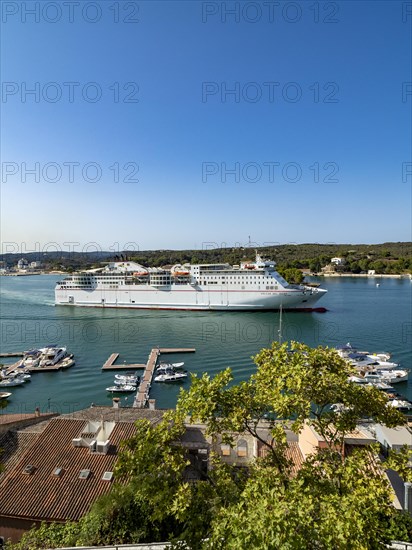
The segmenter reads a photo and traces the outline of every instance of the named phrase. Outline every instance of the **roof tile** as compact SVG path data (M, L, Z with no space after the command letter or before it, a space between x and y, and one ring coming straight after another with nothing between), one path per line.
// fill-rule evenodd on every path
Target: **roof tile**
M101 479L105 471L112 471L116 460L118 446L121 440L131 437L137 430L132 422L117 422L109 437L111 445L107 454L92 453L87 447L73 447L72 439L78 437L85 427L86 421L81 419L71 419L59 417L52 420L0 484L0 509L3 516L62 521L66 519L77 520L87 512L97 497L108 492L112 484ZM30 463L37 468L32 475L23 474L23 468ZM79 479L81 469L90 469L91 473L88 479ZM53 471L58 467L64 470L62 476L54 476Z

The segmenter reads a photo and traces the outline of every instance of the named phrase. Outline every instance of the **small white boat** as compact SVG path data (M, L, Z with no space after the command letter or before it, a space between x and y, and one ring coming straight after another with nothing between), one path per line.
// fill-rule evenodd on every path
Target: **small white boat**
M71 354L67 356L62 360L60 362L60 367L64 369L73 366L75 363L74 356L75 355Z
M0 400L5 399L6 399L12 395L12 393L8 392L0 392Z
M388 352L375 352L367 355L372 358L377 358L377 360L382 361L389 361L390 357L391 359L391 354Z
M159 369L168 367L176 369L179 369L183 367L185 363L183 362L171 363L163 362L156 368Z
M52 366L61 361L67 356L67 349L64 347L58 347L54 345L49 345L44 348L40 348L39 351L41 352L40 359L38 366L41 367L48 366Z
M17 386L21 385L25 383L25 380L18 378L20 377L16 377L14 378L3 378L0 382L0 387L10 387Z
M29 368L34 367L38 365L40 361L41 351L37 349L33 349L26 352L24 352L24 355L21 364L22 367L26 367Z
M348 342L346 345L340 348L336 348L337 353L343 358L351 361L358 361L364 363L372 362L371 363L377 362L382 363L389 362L391 355L390 353L385 351L375 352L371 353L367 351L361 351L355 348ZM392 363L396 368L397 364Z
M375 367L380 370L388 370L395 369L399 367L399 364L397 363L392 362L388 361L379 361L378 359L378 361L371 363L370 364L371 367Z
M398 383L403 382L408 380L409 371L405 370L377 370L377 371L365 373L364 377L367 382L384 382L390 384Z
M14 372L10 374L8 378L16 379L20 379L24 381L28 381L31 379L31 375L27 373L23 372L19 373L20 372Z
M137 391L136 390L136 386L125 384L120 384L122 385L117 385L111 386L106 388L106 391L111 392L128 393Z
M406 400L400 399L395 399L388 401L387 406L390 406L395 408L401 412L408 413L406 412L412 411L412 403Z
M131 374L115 374L115 382L116 380L121 381L138 381L140 380L140 376L139 376L135 373Z
M140 382L140 378L139 377L135 377L133 378L129 378L119 379L115 378L114 383L116 386L125 385L138 386L136 385Z
M154 381L157 382L175 382L184 380L188 376L187 373L177 372L173 372L175 373L158 374L160 375L155 376Z

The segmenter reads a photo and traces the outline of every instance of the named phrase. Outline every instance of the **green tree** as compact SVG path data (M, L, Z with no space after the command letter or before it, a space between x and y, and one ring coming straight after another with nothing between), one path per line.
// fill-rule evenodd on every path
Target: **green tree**
M299 269L290 267L291 268L279 268L278 271L280 275L286 279L289 283L296 284L300 284L304 281L304 277L302 273Z
M321 264L318 258L315 258L309 261L309 268L313 273L317 273L321 271Z
M262 350L255 358L257 371L249 380L234 384L231 370L227 369L213 377L205 374L201 377L193 376L190 390L180 392L176 410L167 412L157 425L144 420L136 423L137 435L124 443L115 471L116 479L127 483L99 501L90 513L78 523L77 544L140 542L162 540L181 541L190 549L327 550L374 550L380 548L393 536L396 513L392 505L392 495L386 478L381 474L375 447L365 447L347 454L344 450L345 436L355 429L359 419L370 418L391 427L404 423L403 415L387 404L387 397L376 388L359 386L347 381L352 369L334 350L320 347L313 349L293 341L290 346L273 343L271 348ZM202 424L211 447L209 469L198 471L198 482L188 483L186 476L189 467L194 467L180 442L185 433L186 422ZM219 441L233 446L238 435L247 433L253 436L266 451L262 457L254 460L247 469L225 463L219 451ZM326 445L307 458L297 473L288 457L288 436L299 434L309 423L323 438ZM68 542L73 535L73 524L67 524L68 533L53 526L50 538L45 528L37 546L15 547L21 550L58 546L58 536ZM406 450L392 457L388 465L408 478L410 474L406 466L410 454ZM398 533L408 535L408 523L404 522Z
M360 273L362 270L358 261L354 261L352 262L351 262L349 267L351 272L357 274L355 273Z

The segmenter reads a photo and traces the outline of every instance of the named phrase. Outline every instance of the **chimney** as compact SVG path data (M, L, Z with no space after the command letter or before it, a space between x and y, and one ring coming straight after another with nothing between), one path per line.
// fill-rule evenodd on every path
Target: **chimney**
M154 399L150 399L148 400L149 406L149 410L155 410L156 408L156 400Z
M120 408L120 398L116 397L114 397L113 400L113 408Z

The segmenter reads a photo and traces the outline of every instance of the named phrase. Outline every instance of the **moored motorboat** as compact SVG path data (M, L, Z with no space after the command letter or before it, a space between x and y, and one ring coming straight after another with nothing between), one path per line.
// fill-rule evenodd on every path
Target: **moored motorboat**
M401 412L406 413L411 412L412 410L412 404L410 401L403 399L393 399L388 401L387 406L389 406L395 408Z
M366 372L364 376L366 382L384 382L390 384L404 382L408 380L409 372L406 370L378 370L370 372Z
M59 366L64 369L68 368L74 365L75 364L74 355L72 354L69 355L64 358L64 359L59 362Z
M140 376L135 373L128 373L124 374L115 374L115 377L114 384L123 383L134 385L139 381L140 381Z
M117 385L111 386L106 388L106 391L111 392L126 393L135 392L136 390L136 386L125 384L120 384L122 385Z
M177 373L180 374L182 373L187 375L187 371L180 369L176 370L174 367L170 366L159 366L156 371L156 375L162 375L167 374L172 375Z
M336 350L341 357L345 357L349 354L356 354L360 356L366 356L373 361L387 361L391 358L391 354L388 352L375 352L371 353L367 351L361 351L356 348L352 346L350 342L340 348L336 348Z
M162 368L171 367L169 368L179 369L183 367L185 363L183 362L171 363L165 362L161 362L157 369L158 370Z
M125 385L137 386L140 381L140 377L132 377L128 378L120 379L115 377L114 384L118 386Z
M156 376L155 375L154 381L157 382L173 382L182 381L188 377L187 373L179 372L173 372L171 373L160 374Z
M29 350L26 352L24 352L23 358L21 364L21 366L26 368L30 368L34 367L38 365L40 361L41 351L37 349L32 349L34 350Z
M64 359L67 355L67 349L64 347L58 347L55 345L49 345L44 348L40 348L39 351L41 352L40 359L38 365L39 367L50 366L55 365Z
M22 385L26 381L18 377L13 377L11 378L4 378L0 380L0 387L10 387Z
M0 392L0 400L5 399L6 399L12 395L12 393L10 392Z
M398 364L389 360L391 357L390 353L384 352L371 353L367 351L360 351L355 348L348 342L346 345L340 348L336 348L337 353L350 364L358 368L363 368L374 367L380 369L394 369L398 367Z
M31 375L27 373L23 372L18 372L14 371L7 376L7 378L14 379L20 379L24 381L30 381L31 379Z

